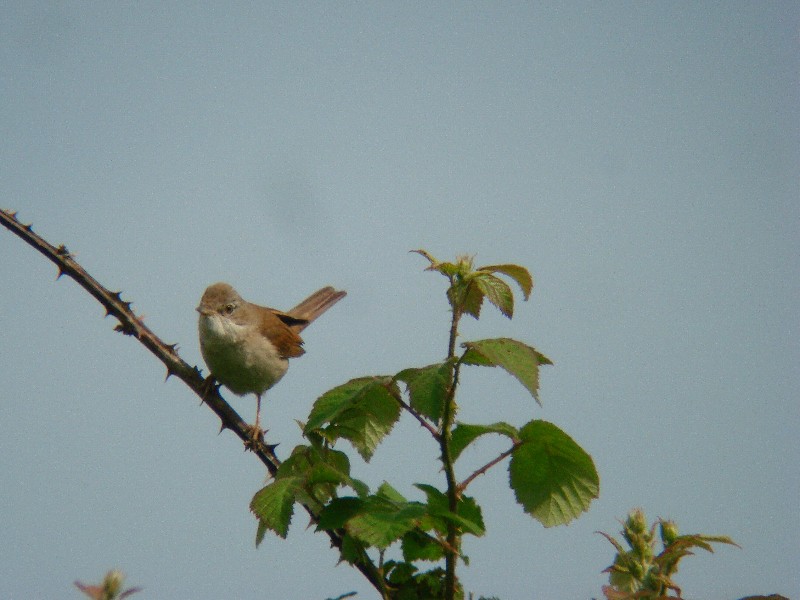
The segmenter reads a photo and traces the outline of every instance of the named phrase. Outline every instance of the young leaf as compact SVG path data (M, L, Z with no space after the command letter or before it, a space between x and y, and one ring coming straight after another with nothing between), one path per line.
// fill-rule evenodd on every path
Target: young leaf
M459 265L448 262L441 262L434 258L431 254L424 250L421 249L417 250L411 250L410 252L419 254L426 258L431 264L425 270L437 271L446 276L449 277L455 276L459 271Z
M400 394L396 384L391 377L365 377L352 380L327 392L315 402L305 428L307 432L318 430L330 441L342 438L348 439L365 460L369 461L380 441L389 433L400 414L400 406L397 400Z
M503 422L499 422L491 425L475 425L458 423L452 431L450 445L451 459L455 462L465 448L480 436L489 433L496 433L507 436L513 441L517 441L519 433L515 427Z
M468 314L478 320L480 313L484 297L484 293L479 286L475 284L473 275L470 274L456 281L447 291L448 300L454 312Z
M549 365L553 363L548 358L533 348L511 338L498 338L465 343L461 345L467 349L462 358L464 364L488 366L499 366L519 380L537 401L541 406L538 396L538 365Z
M293 510L293 506L300 482L299 478L293 477L288 477L277 479L257 492L250 503L250 509L260 521L259 532L262 525L273 531L282 538L286 538ZM263 534L259 537L263 538Z
M520 439L525 442L513 452L509 467L510 483L519 504L546 527L568 523L588 509L591 500L599 496L599 479L591 457L564 432L549 422L535 420L528 423L520 429Z
M441 417L445 400L451 379L452 363L448 361L442 363L438 363L421 368L411 368L403 370L395 376L395 380L405 382L410 398L410 404L415 410L435 423L438 423Z
M522 291L525 300L529 299L533 286L533 280L528 270L521 266L513 264L504 264L500 265L493 265L481 267L477 271L492 272L499 272L513 279L518 284Z
M513 315L514 299L512 290L505 282L491 274L477 272L472 279L471 285L481 292L502 314L510 319Z

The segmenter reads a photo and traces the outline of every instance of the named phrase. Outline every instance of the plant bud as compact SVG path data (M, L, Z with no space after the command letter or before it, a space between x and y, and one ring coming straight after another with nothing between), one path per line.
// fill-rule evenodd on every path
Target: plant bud
M115 569L108 572L105 577L103 583L104 590L109 598L116 598L120 592L124 583L125 575L120 571Z
M677 525L674 521L668 520L669 521L661 520L660 523L660 533L662 541L665 546L669 546L678 538L679 534Z

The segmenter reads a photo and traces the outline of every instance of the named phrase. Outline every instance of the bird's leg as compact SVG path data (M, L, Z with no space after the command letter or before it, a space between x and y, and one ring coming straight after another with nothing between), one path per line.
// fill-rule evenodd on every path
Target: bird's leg
M261 394L256 394L257 402L257 411L254 425L250 426L250 435L251 439L245 443L246 447L251 450L258 447L264 440L264 433L260 427L260 416Z
M257 400L257 409L255 422L254 429L259 436L261 434L260 425L260 416L261 398L261 394L256 394Z

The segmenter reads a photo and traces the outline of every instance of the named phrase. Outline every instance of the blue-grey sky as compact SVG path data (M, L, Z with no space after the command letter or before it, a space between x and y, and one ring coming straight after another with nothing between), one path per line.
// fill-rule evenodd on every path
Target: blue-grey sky
M131 300L150 326L192 363L203 365L196 339L196 303L207 284L226 279L253 301L285 309L325 283L345 288L349 296L304 333L307 352L268 395L263 415L282 457L301 439L296 425L320 393L357 375L393 373L443 358L449 319L442 278L422 271L426 261L407 250L424 247L442 259L475 252L478 264L516 262L531 268L537 287L510 322L488 310L481 322L464 322L463 340L510 335L537 347L556 362L542 373L541 408L503 372L475 369L464 376L459 417L468 422L550 420L592 454L601 477L601 494L588 513L568 527L545 529L515 505L504 465L477 480L469 490L483 506L488 535L464 544L472 563L460 573L467 591L509 599L599 597L614 550L595 530L616 533L627 510L641 505L650 517L674 518L683 531L730 535L742 545L688 559L678 578L688 599L729 599L761 592L800 596L800 498L799 318L800 11L796 2L602 3L109 3L11 2L0 5L0 201L53 243L65 243L94 277ZM298 513L287 541L270 538L257 550L248 501L264 482L263 469L178 380L163 381L164 369L143 347L118 334L95 301L17 238L0 230L0 599L78 598L72 580L96 581L111 566L123 569L145 598L324 598L355 590L364 598L376 597L357 571L337 564L326 538L306 530L306 517ZM412 482L443 484L434 444L413 421L403 420L369 465L354 459L354 474L376 487L385 477L409 498L422 500ZM458 463L461 478L506 447L501 440L486 439ZM255 401L226 394L235 408L251 421Z

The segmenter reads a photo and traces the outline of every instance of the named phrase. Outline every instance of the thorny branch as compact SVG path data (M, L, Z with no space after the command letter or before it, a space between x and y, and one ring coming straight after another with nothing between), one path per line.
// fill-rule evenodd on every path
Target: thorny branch
M457 491L460 496L466 488L474 479L483 474L484 474L491 468L512 454L518 447L522 445L523 441L517 441L507 450L501 453L496 457L475 471L457 486Z
M145 325L142 320L131 308L131 302L122 300L121 292L112 292L103 286L87 272L82 267L64 245L54 246L34 232L31 225L22 224L17 218L16 212L0 208L0 223L55 264L58 270L58 278L65 274L70 277L90 294L104 307L106 314L115 317L119 322L115 330L135 338L141 343L167 367L167 379L172 375L183 381L221 420L221 430L230 429L254 452L272 475L276 473L281 462L274 453L275 446L264 444L252 445L250 427L219 394L218 386L210 385L211 381L203 378L199 369L188 364L177 354L177 344L167 344ZM385 582L375 566L365 554L363 561L355 565L377 590L385 595ZM343 532L327 531L333 546L341 550L343 542ZM311 507L303 505L314 523L318 516Z

